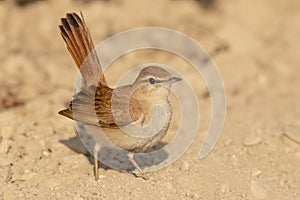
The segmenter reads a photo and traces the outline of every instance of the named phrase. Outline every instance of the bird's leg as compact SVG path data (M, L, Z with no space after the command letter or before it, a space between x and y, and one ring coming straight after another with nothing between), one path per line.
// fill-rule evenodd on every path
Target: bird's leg
M98 144L96 143L94 146L94 150L93 154L94 158L94 172L95 180L96 182L99 178L99 174L98 161L98 157L100 148Z
M149 178L138 165L133 158L134 154L135 153L127 153L128 158L129 160L140 173L142 178L145 180L148 180Z

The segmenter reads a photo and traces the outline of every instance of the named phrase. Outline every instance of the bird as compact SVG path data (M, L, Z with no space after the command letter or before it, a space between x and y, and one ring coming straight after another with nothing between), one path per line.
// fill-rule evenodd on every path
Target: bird
M78 92L74 94L68 108L59 111L59 114L87 125L98 126L102 128L105 135L111 142L120 148L128 152L128 158L144 179L148 179L148 177L133 159L134 153L145 152L155 146L167 134L173 114L172 107L168 98L170 93L171 86L175 83L182 80L180 77L173 76L165 69L159 66L151 65L145 67L141 70L133 83L113 88L109 86L103 73L99 59L96 53L93 41L85 21L82 12L79 17L78 13L72 12L61 18L59 26L60 32L68 50L77 66L83 78L83 83L81 88ZM149 126L156 120L161 120L161 115L151 116L150 111L153 105L159 105L164 109L166 117L160 130L148 137L136 137L124 132L124 128L134 125L141 128ZM97 181L99 177L98 166L98 157L99 147L95 144L94 151L94 162L95 178ZM144 132L139 134L143 136Z

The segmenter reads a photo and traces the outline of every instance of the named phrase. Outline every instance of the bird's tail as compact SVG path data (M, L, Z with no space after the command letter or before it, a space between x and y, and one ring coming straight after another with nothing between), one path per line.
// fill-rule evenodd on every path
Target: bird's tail
M61 18L61 23L59 26L62 37L64 40L68 50L80 71L83 77L85 86L88 87L92 85L101 85L108 86L104 76L99 59L96 52L92 39L86 24L83 17L82 12L80 17L75 13L67 13L65 18Z

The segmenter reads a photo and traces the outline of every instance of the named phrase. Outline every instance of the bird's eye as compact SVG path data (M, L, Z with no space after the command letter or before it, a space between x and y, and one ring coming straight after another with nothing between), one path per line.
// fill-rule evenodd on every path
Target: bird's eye
M157 81L153 78L149 78L149 83L151 84L153 84Z

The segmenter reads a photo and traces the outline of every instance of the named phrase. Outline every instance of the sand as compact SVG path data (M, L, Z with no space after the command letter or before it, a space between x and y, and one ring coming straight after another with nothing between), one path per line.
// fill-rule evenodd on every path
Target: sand
M126 1L117 0L105 1L59 1L49 0L35 2L25 6L18 6L12 1L0 1L0 70L0 199L288 199L300 199L300 111L299 106L300 94L299 89L300 13L300 2L296 0L238 1L216 1L212 6L202 1L182 0L142 1L138 0ZM57 25L66 12L82 10L95 42L98 43L116 33L138 27L153 26L169 28L182 32L194 39L207 50L218 67L223 79L227 97L227 117L221 137L212 152L203 161L198 158L199 149L208 128L211 114L210 101L205 84L181 58L159 51L143 51L129 54L117 60L105 74L112 86L123 73L135 66L148 62L157 62L176 67L190 82L197 92L201 117L197 136L189 149L173 164L160 170L148 174L151 179L146 181L131 174L109 169L100 169L100 181L94 182L93 167L89 157L75 151L67 145L76 135L73 121L58 115L57 112L66 106L71 98L73 85L77 70L61 39ZM174 122L169 132L178 128Z

